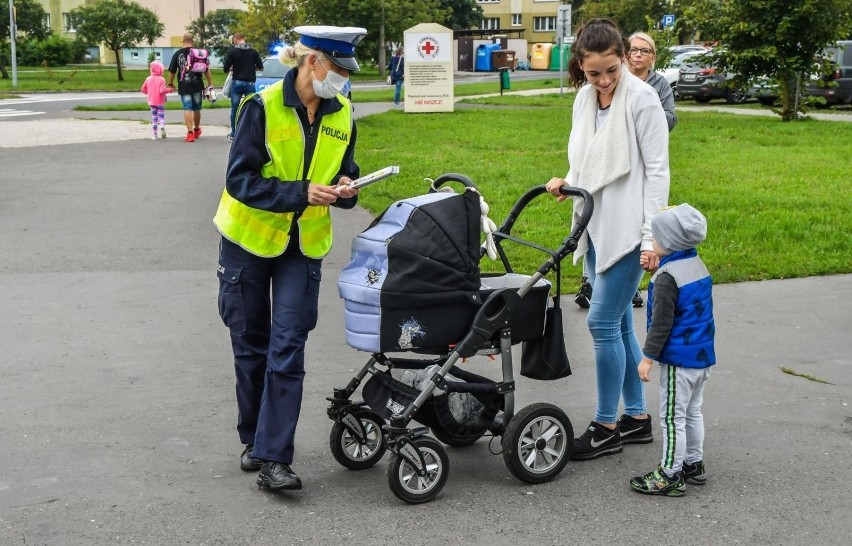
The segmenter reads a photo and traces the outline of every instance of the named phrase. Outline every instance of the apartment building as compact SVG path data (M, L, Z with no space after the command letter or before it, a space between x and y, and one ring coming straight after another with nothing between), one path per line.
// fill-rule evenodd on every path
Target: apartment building
M150 47L146 44L140 44L140 48L130 49L124 52L123 64L146 64L149 53L153 51L156 57L168 61L173 51L181 46L182 37L191 21L218 9L245 9L245 4L240 0L133 0L138 4L156 13L164 26L163 35ZM69 19L70 11L80 6L96 4L96 0L38 0L47 13L47 23L54 33L73 38L75 31ZM108 63L115 62L112 53L100 47L100 62Z
M484 30L507 30L518 31L519 37L530 43L554 43L556 39L557 18L558 6L562 4L570 4L570 1L562 0L476 0L484 12L480 28Z

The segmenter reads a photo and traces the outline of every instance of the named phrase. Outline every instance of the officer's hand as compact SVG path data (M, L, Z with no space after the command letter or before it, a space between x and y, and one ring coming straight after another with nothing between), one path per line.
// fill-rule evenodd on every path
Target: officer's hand
M338 196L342 198L347 198L352 197L358 194L360 190L356 188L352 188L348 187L354 182L350 178L345 176L341 176L336 186L333 186Z
M326 206L336 202L338 195L334 187L310 183L308 187L308 201L309 205L322 206Z

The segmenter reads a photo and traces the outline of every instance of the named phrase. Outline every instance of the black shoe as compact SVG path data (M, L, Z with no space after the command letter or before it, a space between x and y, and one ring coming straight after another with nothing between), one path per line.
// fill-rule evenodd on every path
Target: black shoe
M272 461L264 461L257 478L257 485L260 487L266 487L272 490L302 490L302 483L300 479L292 470L289 464Z
M707 481L705 466L702 460L696 463L689 464L691 463L684 462L682 467L684 476L686 482L695 485L704 485Z
M644 305L644 301L641 295L640 291L637 290L637 291L633 297L632 302L633 307L636 308L640 308Z
M253 444L248 444L245 448L240 457L240 467L243 471L250 472L254 472L260 470L263 460L252 457Z
M637 419L631 416L625 414L620 417L618 421L620 436L623 444L643 444L653 442L651 419L649 415L646 419Z
M573 450L571 455L571 459L576 460L591 460L606 455L618 453L623 449L618 427L614 430L610 430L599 423L592 421L586 431L580 437L575 439L573 443Z
M686 489L683 472L678 472L672 477L668 477L662 469L658 467L657 469L643 476L634 477L630 482L632 489L643 494L674 496L680 496L684 495Z
M585 309L589 308L592 295L592 287L590 283L588 283L588 278L584 276L581 280L581 285L579 290L574 299L575 303L580 307Z

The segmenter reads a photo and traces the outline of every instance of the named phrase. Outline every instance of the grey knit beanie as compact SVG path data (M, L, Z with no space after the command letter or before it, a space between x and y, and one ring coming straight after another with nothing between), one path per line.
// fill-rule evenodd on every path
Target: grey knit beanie
M654 216L651 223L652 233L659 245L669 251L679 251L694 248L706 238L707 226L706 218L697 210L688 204L684 203L674 207L664 209Z

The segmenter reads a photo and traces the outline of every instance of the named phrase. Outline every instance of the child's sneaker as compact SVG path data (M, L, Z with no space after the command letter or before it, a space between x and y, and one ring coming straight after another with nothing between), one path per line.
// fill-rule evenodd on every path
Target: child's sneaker
M660 466L657 469L643 476L638 476L631 479L630 484L633 490L644 494L674 496L680 496L684 495L686 488L683 473L679 472L673 477L668 477Z
M682 467L684 476L686 482L695 485L704 485L707 479L706 474L705 467L703 460L695 463L690 463L684 462Z
M165 127L160 127L160 138L162 139L166 139L167 137Z
M195 139L197 139L201 137L202 133L202 129L199 127L198 127L194 129L194 135Z
M158 138L156 131L152 136L152 140L156 141Z
M602 456L621 452L623 448L618 428L617 426L614 430L610 430L599 423L592 421L586 431L578 438L574 439L571 459L576 460L588 460L595 459Z
M195 137L194 132L191 131L186 133L185 142L193 142L195 141Z
M631 416L625 414L619 418L618 423L622 444L645 444L653 441L651 418L649 416L645 419L637 419Z
M583 276L581 280L581 285L579 290L574 299L575 303L580 307L585 309L589 308L592 295L592 286L588 281L587 277Z

